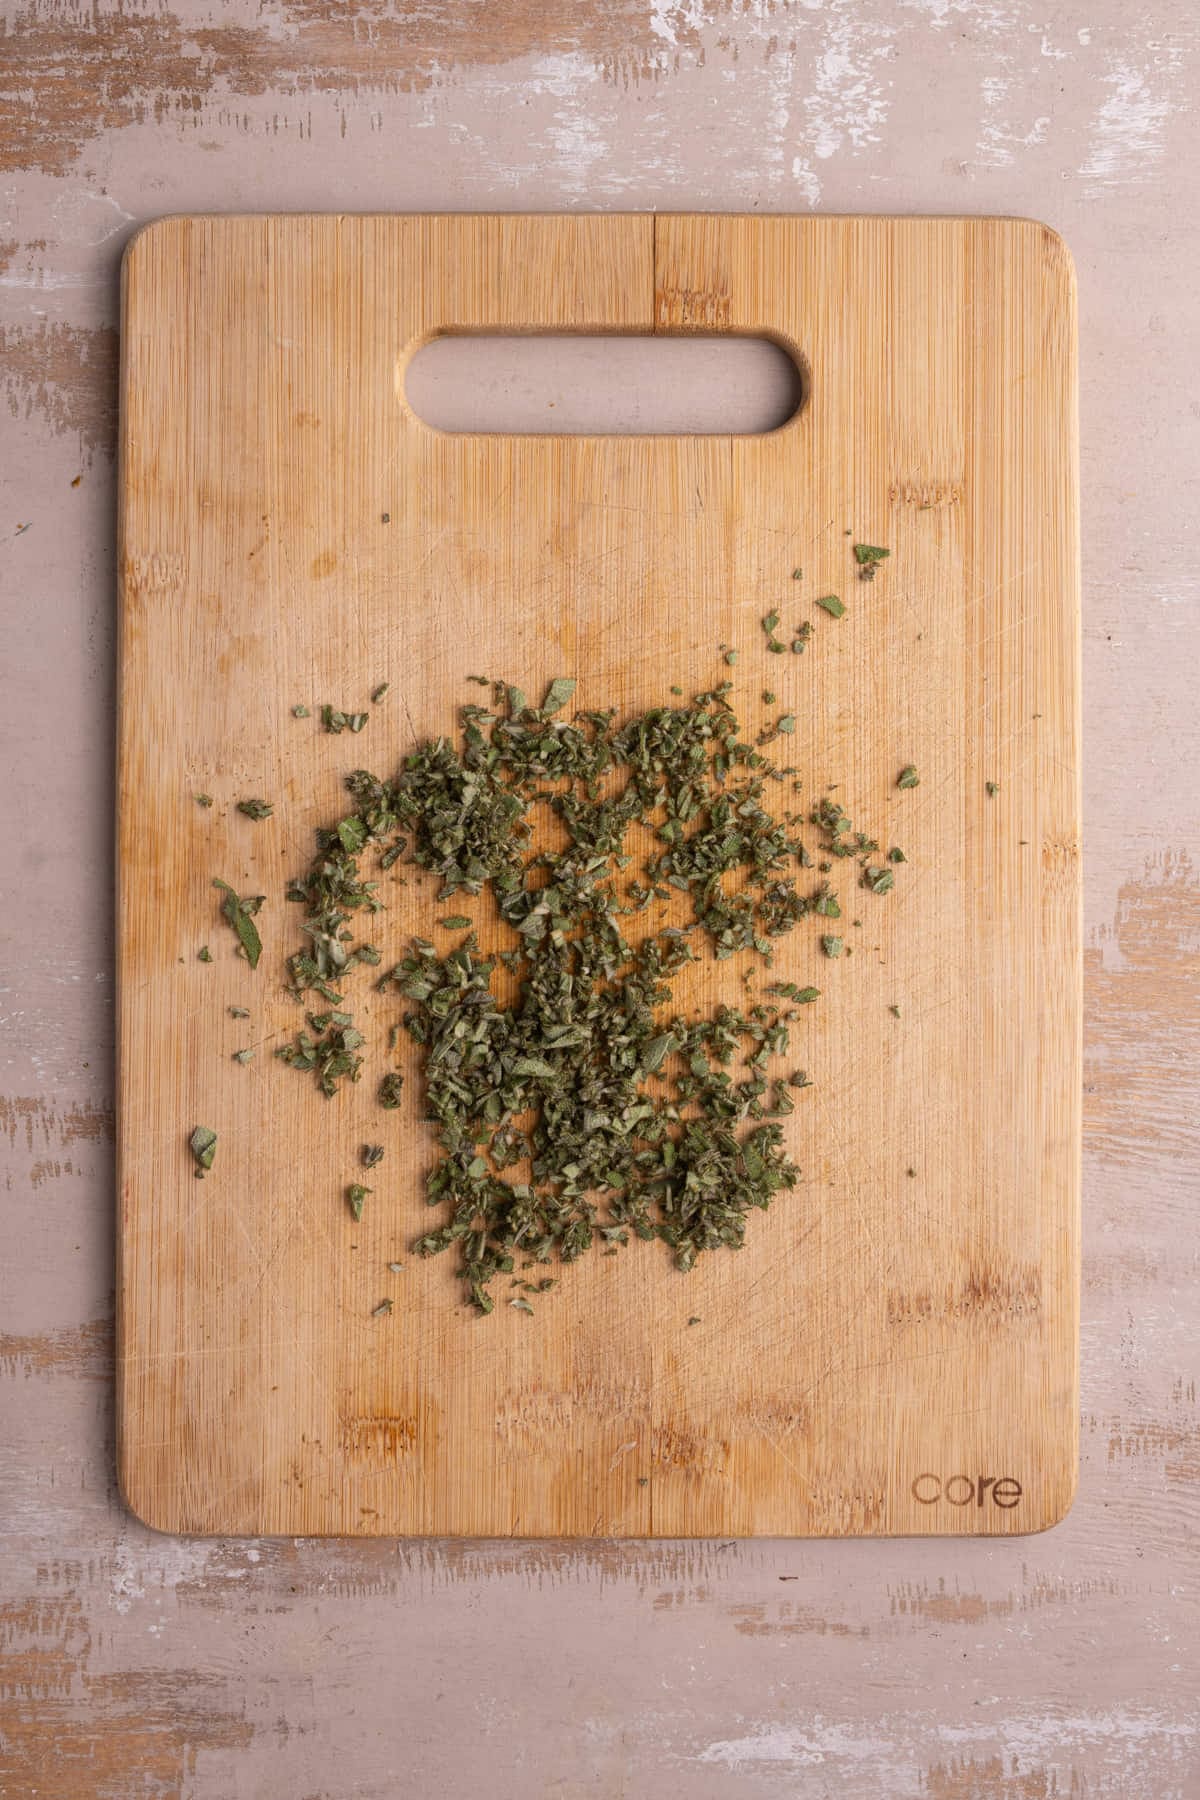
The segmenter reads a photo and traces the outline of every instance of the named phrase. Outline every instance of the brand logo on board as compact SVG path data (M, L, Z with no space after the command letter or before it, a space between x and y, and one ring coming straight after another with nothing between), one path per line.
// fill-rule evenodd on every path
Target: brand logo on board
M988 1504L1007 1510L1016 1506L1022 1497L1023 1490L1019 1481L1009 1476L999 1477L980 1475L955 1474L945 1478L934 1473L926 1472L916 1476L911 1485L912 1496L922 1505L933 1505L942 1500L957 1508L972 1505L981 1508Z

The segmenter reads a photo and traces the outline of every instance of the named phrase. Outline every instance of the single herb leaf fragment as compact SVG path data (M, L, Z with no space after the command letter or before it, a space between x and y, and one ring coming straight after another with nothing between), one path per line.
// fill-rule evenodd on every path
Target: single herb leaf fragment
M213 886L224 892L225 898L220 905L222 913L237 935L241 950L252 969L256 969L262 952L262 943L254 919L264 902L264 896L239 897L234 889L221 879L213 878Z
M840 618L845 614L846 607L837 595L830 594L816 599L815 604L820 607L833 618Z
M245 816L256 821L265 820L271 816L274 809L272 804L257 798L237 802L237 810Z
M216 1132L205 1126L196 1126L189 1139L189 1147L197 1165L194 1171L197 1178L202 1178L212 1168L218 1139Z
M568 704L575 692L577 684L576 679L563 677L551 680L541 707L542 716L548 718L560 711Z
M919 785L920 777L914 765L906 765L899 774L896 784L899 789L912 789Z
M350 1210L355 1220L361 1220L365 1201L374 1190L357 1182L349 1184L346 1191L346 1195Z

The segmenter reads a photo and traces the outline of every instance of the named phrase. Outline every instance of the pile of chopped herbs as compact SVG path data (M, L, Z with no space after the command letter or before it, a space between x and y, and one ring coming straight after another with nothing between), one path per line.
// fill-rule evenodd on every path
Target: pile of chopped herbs
M345 996L358 964L381 965L381 950L360 934L382 907L379 879L404 856L439 879L438 913L456 896L485 897L484 945L465 912L437 917L438 928L466 932L450 950L419 937L377 984L403 1001L402 1025L417 1048L424 1112L437 1142L426 1195L438 1218L414 1245L424 1257L453 1249L469 1303L488 1313L499 1275L523 1297L552 1285L521 1278L532 1265L572 1261L593 1248L612 1256L632 1239L662 1241L682 1271L708 1250L742 1246L749 1217L798 1181L780 1123L808 1077L785 1066L791 1023L820 990L777 982L763 1000L687 1017L672 1009L674 980L690 963L748 953L770 963L780 939L811 917L814 955L838 956L842 942L820 927L841 910L825 874L857 864L857 881L875 894L892 887L892 868L871 865L878 846L826 799L807 815L770 810L767 793L790 775L744 738L725 683L691 700L619 722L611 709L565 714L577 684L561 677L536 706L517 688L479 678L491 702L463 706L458 738L441 737L414 750L390 780L356 769L345 783L354 804L340 821L318 833L317 854L288 896L305 907L305 944L288 961L292 990L309 1008L306 1029L278 1054L331 1095L362 1076L364 1042ZM226 912L247 950L253 904L227 891ZM378 1091L383 1108L400 1105L403 1074L391 1069ZM346 1195L355 1219L372 1191L356 1181ZM815 826L819 866L800 836L802 825Z

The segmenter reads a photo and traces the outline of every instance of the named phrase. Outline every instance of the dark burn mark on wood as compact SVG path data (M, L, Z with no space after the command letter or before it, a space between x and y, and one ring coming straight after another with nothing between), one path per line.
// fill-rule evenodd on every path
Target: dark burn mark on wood
M887 1295L887 1326L892 1329L978 1318L992 1325L1015 1322L1039 1315L1042 1302L1042 1271L1035 1262L1008 1266L991 1261L973 1266L959 1283L939 1290L927 1289L910 1291L890 1290Z

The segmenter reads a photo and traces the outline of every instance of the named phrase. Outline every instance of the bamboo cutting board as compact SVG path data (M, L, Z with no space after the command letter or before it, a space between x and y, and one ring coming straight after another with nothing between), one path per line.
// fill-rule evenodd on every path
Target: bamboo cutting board
M1080 1069L1077 500L1074 287L1066 250L1042 225L1020 221L700 216L171 218L140 233L125 257L120 582L120 1465L130 1506L154 1526L183 1533L645 1535L1027 1533L1062 1517L1075 1481ZM814 1078L786 1126L801 1185L751 1220L744 1251L708 1254L684 1277L657 1243L575 1263L531 1318L502 1304L485 1320L465 1309L449 1258L413 1258L431 1149L412 1060L403 1109L382 1114L374 1097L400 1004L361 979L352 1003L372 1057L366 1080L329 1101L270 1054L300 1023L281 965L300 937L283 885L309 861L313 828L340 815L342 777L360 763L389 775L413 744L452 729L477 670L537 692L555 675L577 676L576 705L644 709L732 674L745 727L789 709L808 800L831 784L854 821L908 855L892 895L853 895L855 957L822 966L816 933L801 923L771 973L823 988L797 1027L795 1060ZM436 333L489 330L766 333L805 370L806 404L780 431L749 437L470 437L435 432L407 409L402 371ZM375 935L389 962L440 908L425 877L392 886ZM265 896L259 970L237 958L212 877ZM739 999L742 963L702 964L679 1002ZM365 1140L388 1146L359 1225L342 1199ZM759 619L815 623L807 655L768 656ZM212 1173L195 1181L186 1138L202 1122L220 1133ZM323 702L372 714L360 737L320 730ZM892 551L871 585L853 580L852 539ZM262 824L235 811L250 794L275 803ZM811 604L833 590L848 604L836 622Z

